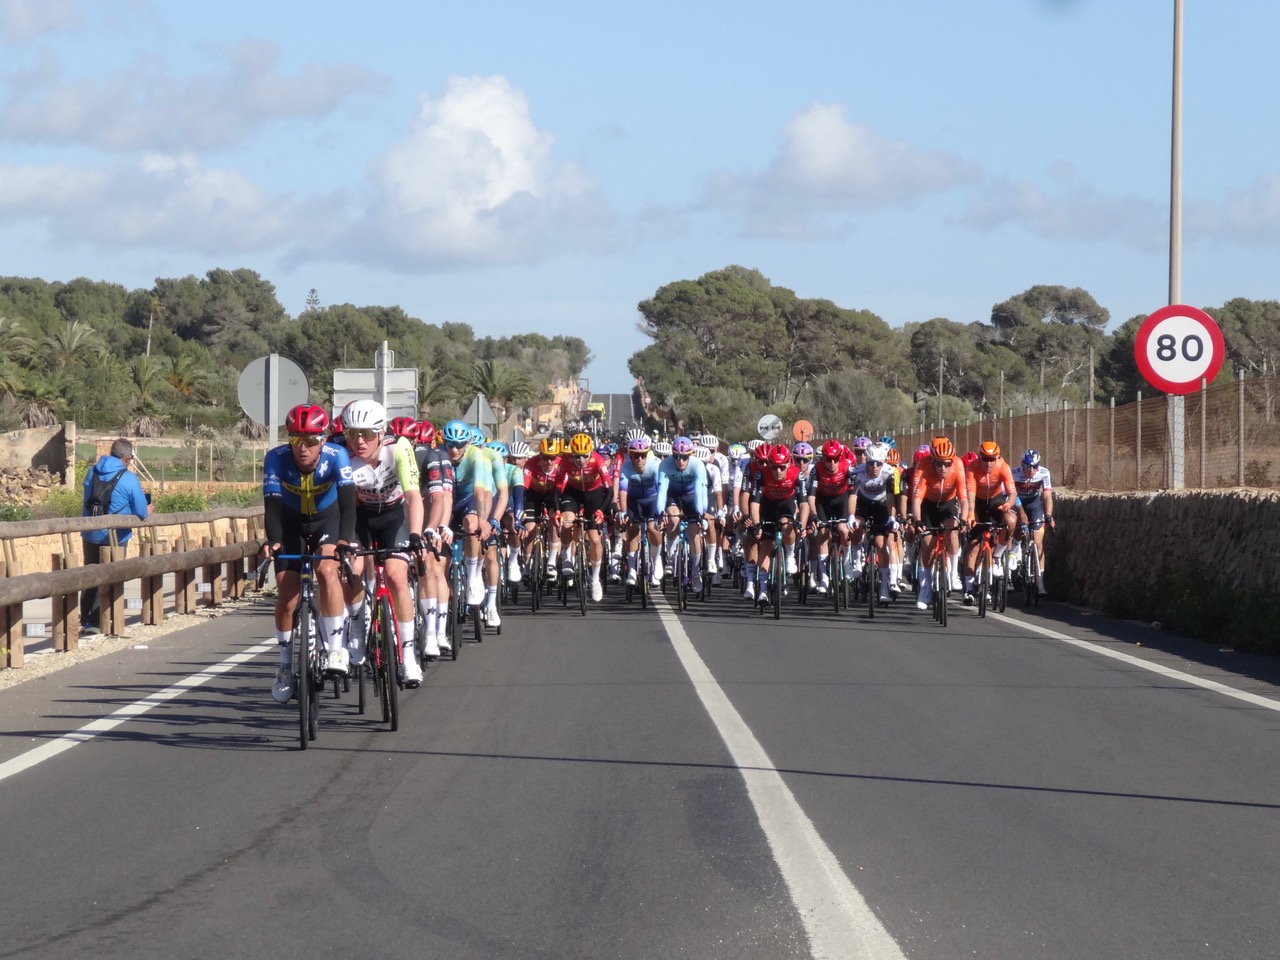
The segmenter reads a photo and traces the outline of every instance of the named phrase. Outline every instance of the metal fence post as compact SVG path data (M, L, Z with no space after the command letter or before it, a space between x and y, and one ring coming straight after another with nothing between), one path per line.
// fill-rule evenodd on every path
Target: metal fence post
M1244 487L1245 481L1245 463L1244 440L1245 426L1244 418L1245 412L1245 393L1244 376L1242 372L1238 377L1238 454L1238 486Z
M1206 471L1207 449L1206 440L1207 418L1207 379L1201 376L1200 381L1200 480L1199 485L1202 490L1206 487Z
M1135 489L1143 489L1142 476L1142 392L1138 390L1136 400L1136 442L1135 446L1136 458L1136 468Z
M1064 398L1062 402L1060 418L1061 450L1061 463L1063 464L1064 480L1066 472L1068 460L1067 445L1067 405L1068 401Z
M1108 465L1108 492L1114 492L1115 450L1115 400L1113 395L1109 403L1109 442Z

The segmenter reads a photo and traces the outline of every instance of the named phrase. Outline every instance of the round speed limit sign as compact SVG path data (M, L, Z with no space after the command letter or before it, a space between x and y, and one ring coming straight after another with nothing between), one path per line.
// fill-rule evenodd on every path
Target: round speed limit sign
M1169 305L1150 314L1138 329L1134 347L1136 364L1147 381L1157 389L1170 394L1187 394L1199 389L1201 378L1211 384L1221 367L1225 352L1224 340L1217 324L1208 314L1196 308L1184 305Z

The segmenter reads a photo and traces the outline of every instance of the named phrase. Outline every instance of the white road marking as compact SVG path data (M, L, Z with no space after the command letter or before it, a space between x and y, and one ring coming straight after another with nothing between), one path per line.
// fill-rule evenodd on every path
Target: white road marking
M1254 705L1275 711L1280 711L1280 701L1236 689L1220 682L1195 676L1151 661L1146 660L1084 640L1032 623L989 611L987 616L1004 622L1083 649L1192 685L1198 686Z
M905 960L905 955L866 903L787 786L771 760L692 645L676 614L662 597L657 597L656 609L675 650L705 708L717 728L743 778L764 833L804 925L814 958L825 960Z
M0 781L16 775L143 714L160 705L276 647L277 643L273 640L250 648L202 671L186 678L167 688L117 710L105 717L92 721L73 732L66 734L0 764Z

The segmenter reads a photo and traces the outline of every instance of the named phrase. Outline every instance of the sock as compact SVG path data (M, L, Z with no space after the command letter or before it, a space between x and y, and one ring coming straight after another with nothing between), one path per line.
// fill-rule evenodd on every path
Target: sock
M411 620L406 622L396 621L396 628L397 633L403 652L405 659L414 654L415 648L415 623Z
M324 625L324 640L326 651L339 645L343 636L346 617L344 613L337 616L321 618Z
M902 563L892 563L889 565L890 577L890 582L895 583L900 582L902 578Z
M291 631L276 631L276 636L279 646L281 666L291 666L292 661L291 648Z
M480 576L481 558L477 557L473 558L465 558L464 563L467 579L470 580L478 579Z
M491 609L496 606L496 600L497 588L492 586L486 587L485 594L485 604Z

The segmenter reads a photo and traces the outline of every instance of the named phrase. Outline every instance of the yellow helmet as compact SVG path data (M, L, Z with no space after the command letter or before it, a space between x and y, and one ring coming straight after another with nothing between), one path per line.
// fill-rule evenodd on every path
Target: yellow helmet
M558 456L561 452L559 438L549 436L545 436L540 440L539 450L542 455L547 456Z
M594 444L592 439L587 433L577 433L570 440L568 446L568 452L576 456L589 456L594 450Z

